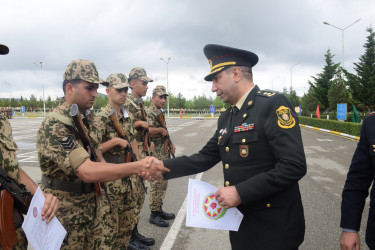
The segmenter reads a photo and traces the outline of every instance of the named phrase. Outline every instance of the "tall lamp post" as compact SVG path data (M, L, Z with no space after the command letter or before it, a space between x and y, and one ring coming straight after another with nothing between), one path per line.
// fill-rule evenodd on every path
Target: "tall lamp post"
M292 91L292 71L293 67L301 63L302 62L299 62L295 64L290 67L291 76L290 80L291 79L290 91Z
M331 26L342 31L342 66L344 69L344 31L348 28L361 20L362 19L359 19L356 21L344 28L340 28L329 23L324 21L323 24Z
M272 79L272 90L274 90L273 87L273 81L281 76L278 76Z
M43 86L43 103L44 117L46 116L45 106L45 102L44 89L44 83L42 80ZM42 61L38 62L40 63L40 68L42 72ZM34 65L39 66L37 63L33 62Z
M168 80L168 65L171 58L170 57L166 60L162 59L164 58L160 58L165 64L166 62L167 68L167 90L166 88L168 96L167 101L167 115L169 118L169 95Z

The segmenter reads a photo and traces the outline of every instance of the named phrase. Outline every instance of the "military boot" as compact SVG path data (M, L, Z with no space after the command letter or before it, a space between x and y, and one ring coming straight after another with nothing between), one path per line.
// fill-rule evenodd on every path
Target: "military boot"
M159 227L168 227L169 225L169 223L161 217L161 215L160 211L153 212L152 210L149 220L149 223L154 224Z
M151 246L155 244L155 239L150 237L151 238L148 238L142 235L138 232L137 225L136 225L133 231L135 235L135 238L139 241L144 245L147 246Z
M130 241L127 247L127 250L150 250L150 248L142 243L137 237L138 232L136 226L133 230Z
M165 220L170 220L175 218L175 214L173 213L168 213L162 210L162 206L159 211L160 215L161 218Z

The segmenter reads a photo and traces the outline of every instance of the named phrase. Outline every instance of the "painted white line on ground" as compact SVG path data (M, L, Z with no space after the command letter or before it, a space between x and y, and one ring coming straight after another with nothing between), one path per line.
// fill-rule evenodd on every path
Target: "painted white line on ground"
M174 244L175 240L176 239L186 215L186 211L187 201L188 196L187 195L174 221L160 248L160 250L171 250ZM199 173L196 177L195 179L197 180L201 180L203 173Z

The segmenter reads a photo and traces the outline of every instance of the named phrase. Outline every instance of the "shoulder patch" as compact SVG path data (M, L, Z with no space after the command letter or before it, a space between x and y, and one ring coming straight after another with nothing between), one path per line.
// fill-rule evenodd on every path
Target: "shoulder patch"
M280 106L276 111L276 112L278 119L278 126L285 129L289 129L294 127L296 123L296 122L293 116L292 116L290 108L284 106Z
M276 95L277 92L275 92L271 90L261 91L261 90L257 92L256 95L261 96L267 97L271 97L275 95Z
M72 137L71 136L67 136L61 139L60 140L60 144L64 150L70 150L74 149L76 145Z

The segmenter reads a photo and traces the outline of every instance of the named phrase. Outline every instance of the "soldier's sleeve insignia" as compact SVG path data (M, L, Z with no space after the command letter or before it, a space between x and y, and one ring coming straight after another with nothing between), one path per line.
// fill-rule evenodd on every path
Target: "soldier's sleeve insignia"
M67 136L61 139L60 140L60 144L64 150L71 150L75 148L75 146L76 146L74 141L72 137L71 136Z
M280 106L276 111L276 112L278 119L278 126L285 129L289 129L294 127L296 123L296 122L293 116L292 116L290 108L284 106Z

